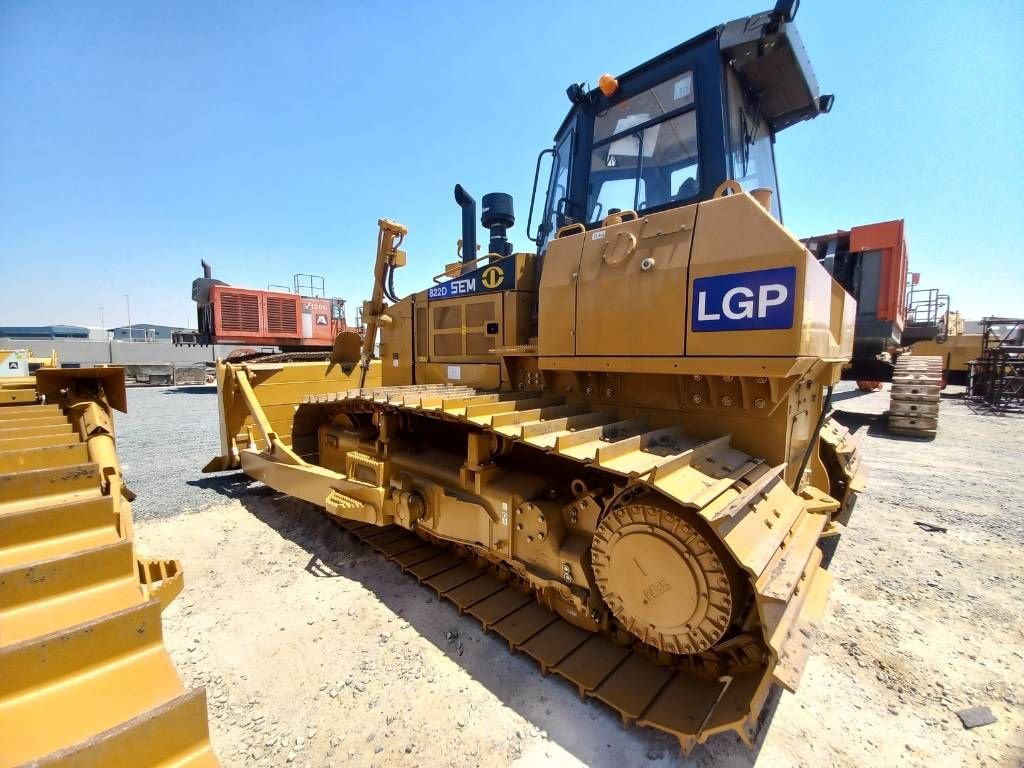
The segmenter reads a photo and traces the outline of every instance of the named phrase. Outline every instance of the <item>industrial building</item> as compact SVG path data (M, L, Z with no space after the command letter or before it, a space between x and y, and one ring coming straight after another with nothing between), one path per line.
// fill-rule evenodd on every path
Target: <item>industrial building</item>
M69 325L55 324L40 326L0 326L0 349L31 349L36 355L46 355L55 350L63 368L113 364L129 366L212 363L219 357L224 357L238 347L226 345L214 345L202 347L178 347L171 344L171 334L178 328L153 324L132 324L130 337L127 326L109 329Z

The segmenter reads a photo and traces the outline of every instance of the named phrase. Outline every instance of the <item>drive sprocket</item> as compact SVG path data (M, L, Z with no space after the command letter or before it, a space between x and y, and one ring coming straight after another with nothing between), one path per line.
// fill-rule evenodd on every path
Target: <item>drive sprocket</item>
M642 499L613 510L604 517L595 534L592 551L592 569L603 598L617 619L632 633L648 644L667 652L689 654L698 653L714 646L724 635L730 624L736 599L727 566L705 537L676 513L657 504L643 503Z

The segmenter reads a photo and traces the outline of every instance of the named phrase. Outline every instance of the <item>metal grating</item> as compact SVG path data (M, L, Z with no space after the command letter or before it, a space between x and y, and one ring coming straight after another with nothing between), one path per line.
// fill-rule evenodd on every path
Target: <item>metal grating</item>
M224 291L220 293L220 309L221 331L226 331L260 333L259 300L257 295L243 294Z
M420 306L416 308L415 323L416 356L424 361L429 355L428 349L429 337L427 332L428 326L428 314L426 306Z
M297 305L295 299L291 297L282 297L266 295L267 332L293 335L298 333L298 320Z

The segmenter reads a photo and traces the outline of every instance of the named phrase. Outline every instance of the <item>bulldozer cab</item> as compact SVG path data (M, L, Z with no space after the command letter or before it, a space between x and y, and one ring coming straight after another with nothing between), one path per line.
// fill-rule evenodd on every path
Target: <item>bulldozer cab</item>
M544 150L538 160L538 178L545 154L551 156L548 188L536 234L527 232L541 253L558 229L576 223L592 228L618 211L634 211L642 215L710 199L721 183L732 178L747 192L761 187L772 191L772 213L781 221L773 148L777 131L830 110L833 96L821 94L793 22L795 3L782 1L772 10L720 25L615 78L604 74L598 88L587 91L581 83L570 86L566 92L573 105L555 136L553 148Z

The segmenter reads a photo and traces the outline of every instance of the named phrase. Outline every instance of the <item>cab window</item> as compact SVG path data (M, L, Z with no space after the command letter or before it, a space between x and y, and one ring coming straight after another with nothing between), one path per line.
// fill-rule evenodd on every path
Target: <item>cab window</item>
M595 120L594 141L599 142L614 135L622 133L631 127L641 124L692 105L694 100L693 73L688 71L639 94L616 104L597 116Z
M729 126L731 175L747 193L758 188L766 188L772 191L772 215L782 222L775 165L773 139L769 126L758 110L745 99L738 78L730 69L727 74L729 102Z
M699 160L696 110L693 106L692 77L686 87L685 106L662 117L647 112L621 111L614 130L592 150L588 204L588 222L598 222L614 209L640 211L696 197L700 190ZM645 93L655 94L676 82L677 78ZM638 97L624 103L632 105Z

